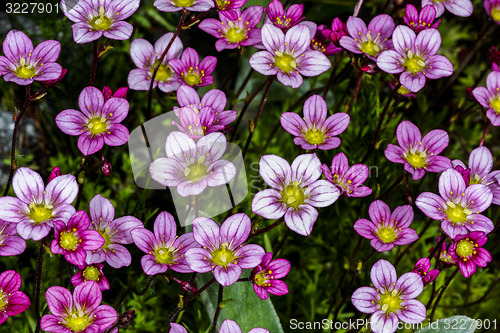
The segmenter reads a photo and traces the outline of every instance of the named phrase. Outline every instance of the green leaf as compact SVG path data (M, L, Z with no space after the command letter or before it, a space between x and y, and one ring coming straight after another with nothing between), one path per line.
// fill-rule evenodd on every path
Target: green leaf
M477 325L477 321L465 316L460 316L459 315L446 318L440 319L430 324L417 332L418 333L425 333L429 332L442 333L470 333L475 332Z
M223 321L227 319L233 320L239 325L243 332L247 332L252 329L258 327L264 328L274 333L284 333L278 316L270 299L262 300L258 297L253 289L252 283L248 282L237 282L232 285L224 288L224 300L232 299L233 301L225 303L223 308L220 313L217 326L220 327ZM216 283L199 296L206 307L210 318L213 318L217 304L218 294L218 284ZM200 287L212 278L208 273L199 277ZM249 271L243 271L242 278L249 276Z

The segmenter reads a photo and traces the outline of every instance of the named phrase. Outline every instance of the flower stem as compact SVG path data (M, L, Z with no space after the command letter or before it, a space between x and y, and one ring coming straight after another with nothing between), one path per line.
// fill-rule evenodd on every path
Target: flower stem
M42 281L43 261L44 256L45 252L44 245L44 239L42 239L40 243L39 251L37 259L37 271L35 285L35 297L34 301L35 309L35 316L37 324L35 331L35 333L39 333L41 328L40 303L41 285Z
M417 241L414 241L406 246L405 248L397 258L395 262L394 267L398 267L397 266L401 260L408 251L416 242ZM434 220L430 218L422 230L418 235L418 239L422 239L423 234L425 233L430 226Z
M140 295L144 295L151 286L155 279L158 274L156 274L151 276L150 276L145 287L141 290L135 291L133 291L134 294L140 296Z
M444 232L441 234L441 238L439 242L435 248L432 251L427 258L431 260L438 251L439 251L446 239L446 234Z
M177 318L179 314L187 305L189 303L207 289L215 282L215 278L212 278L212 279L194 293L189 296L186 300L183 301L183 306L181 307L177 306L170 314L168 317L168 321L170 322L174 322Z
M164 51L160 57L157 65L152 73L150 85L148 91L147 114L149 114L149 118L152 118L152 113L151 109L152 105L152 97L154 81L158 71L165 57L172 45L175 40L178 36L180 32L183 28L184 22L189 12L184 9L181 16L179 23L172 37Z
M324 88L322 97L324 98L322 99L326 99L327 95L334 80L336 72L342 59L343 51L342 51L337 55L335 63L331 72L328 80L327 83Z
M441 289L440 293L433 306L433 308L431 314L429 318L430 322L433 322L433 318L438 305L445 291L449 285L452 279L455 277L459 270L459 267L457 267L449 277L441 288Z
M244 50L240 47L241 48L236 49L236 58L232 67L230 71L227 76L223 82L221 90L225 91L231 79L234 75L238 66L239 60L241 55L243 51Z
M257 111L257 114L253 121L254 122L250 124L250 132L244 148L242 154L243 159L245 157L248 150L254 134L256 128L266 102L269 91L271 86L274 81L274 76L267 80L267 85L265 89L262 97L261 102Z
M358 0L358 1L355 7L353 14L354 17L357 17L359 13L359 12L364 0Z
M93 43L93 58L91 71L90 82L89 86L94 86L95 84L96 73L97 69L98 57L99 49L98 42L96 39Z
M487 133L489 128L490 122L488 122L485 128L482 138L480 142L479 147L483 146L484 142L486 138Z
M254 234L249 236L248 240L250 240L273 229L279 225L283 222L284 222L284 218L282 217L272 224L267 227L264 228L255 232Z
M345 110L345 113L349 113L350 109L351 110L355 100L357 96L359 91L362 78L364 72L360 70L359 71L355 88L351 99L348 106Z
M13 132L12 138L11 155L11 160L10 171L8 180L2 196L6 196L10 188L14 174L14 173L17 168L16 153L17 139L17 135L19 127L20 122L27 110L31 101L31 87L29 84L26 88L26 95L24 103L19 113L15 113L13 118L15 122Z
M367 152L363 158L361 163L365 163L368 158L371 154L377 147L377 143L380 137L380 136L382 125L388 109L394 97L401 86L401 83L398 83L394 88L386 103L382 112L380 116L372 146L371 147L369 151Z
M223 293L224 287L221 285L219 285L218 295L218 299L217 306L215 312L211 330L211 333L216 333L217 324L218 318L222 309L221 304L223 301Z

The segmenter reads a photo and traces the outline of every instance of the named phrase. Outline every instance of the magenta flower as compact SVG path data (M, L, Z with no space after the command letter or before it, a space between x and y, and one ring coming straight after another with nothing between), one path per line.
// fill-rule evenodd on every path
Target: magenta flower
M449 247L452 245L448 245L445 240L441 245L441 249L438 250L435 256L435 259L439 261L441 266L441 267L445 267L445 268L457 265L457 261L450 256ZM436 244L440 243L441 236L438 236ZM429 250L429 253L433 251L434 247Z
M131 16L138 8L140 4L140 0L109 0L105 1L81 0L77 2L70 0L61 0L61 8L66 17L74 23L72 26L74 42L79 43L86 43L97 40L103 36L106 38L118 40L125 40L131 37L133 30L133 26L124 20Z
M219 52L225 49L234 49L243 46L249 46L257 44L261 42L261 29L256 27L262 18L263 8L260 6L252 6L247 8L242 12L238 9L233 11L234 14L229 17L223 12L219 12L219 17L220 21L215 19L209 18L202 21L199 25L200 29L217 38L219 38L215 45L216 48Z
M259 164L259 172L265 183L271 187L257 193L254 197L252 203L252 211L256 214L260 215L267 219L278 219L284 216L284 220L289 228L297 233L305 236L309 235L318 216L318 212L314 207L326 207L334 203L340 195L339 189L326 180L318 180L321 175L321 162L315 154L304 154L297 157L291 165L284 159L275 155L266 155L261 157Z
M180 107L188 107L192 109L197 113L200 114L202 109L207 107L212 109L214 111L215 115L212 125L223 125L225 128L237 118L237 111L231 110L224 110L226 106L227 101L225 93L222 91L217 89L213 89L204 94L201 101L197 92L195 89L189 86L183 85L178 88L177 93L177 100ZM174 111L179 118L180 115L179 108L174 107Z
M319 25L316 30L314 37L311 42L311 49L319 51L326 55L335 55L342 51L343 49L337 46L330 40L330 36L333 32L324 25Z
M14 223L10 223L0 219L0 256L12 256L22 254L26 248L26 244L25 240L21 237L16 235L17 233L17 225Z
M290 6L286 12L285 11L282 3L278 0L272 0L266 9L267 17L270 23L279 28L285 31L296 25L306 18L302 17L303 13L303 4L294 4Z
M400 206L396 208L392 214L388 205L382 201L376 200L370 204L369 210L369 214L371 221L366 219L358 219L354 225L354 229L363 237L371 240L371 246L380 252L390 251L396 245L406 245L415 241L419 238L415 230L409 227L414 217L413 209L410 205Z
M158 10L165 12L174 12L184 10L184 9L193 12L205 12L209 10L214 7L214 0L155 0L154 5Z
M492 258L490 253L482 247L486 242L487 238L484 232L477 231L467 234L457 235L454 240L454 243L450 246L449 251L450 256L456 261L462 274L467 278L476 272L476 266L482 267L486 267L487 263L491 262Z
M0 274L0 324L4 323L10 316L14 316L26 310L30 307L30 300L27 295L19 290L22 282L20 274L11 269Z
M183 45L181 40L177 36L175 39L163 60L159 63L160 58L169 43L173 37L174 33L167 33L155 42L154 46L145 39L136 39L131 43L130 50L131 57L134 63L138 68L131 70L128 76L128 84L131 90L149 90L152 75L156 67L159 67L153 84L153 88L159 87L160 90L167 93L176 90L179 86L178 77L172 70L169 64L171 59L180 57L183 50Z
M119 146L125 144L129 138L129 130L123 125L119 123L128 115L129 107L129 103L125 98L112 97L105 101L103 93L95 87L90 86L83 89L79 97L79 107L81 111L70 109L64 110L57 115L55 120L58 127L66 134L74 136L79 136L78 143L79 150L86 156L90 155L102 149L105 144L112 146Z
M177 236L176 224L173 216L167 212L161 212L156 219L154 225L154 234L150 231L144 228L139 228L131 231L132 238L137 247L147 255L143 256L141 260L142 267L145 273L149 275L153 275L166 272L168 268L181 273L189 273L194 271L189 267L184 254L191 248L198 247L193 237L193 233L186 233L180 236Z
M373 191L367 186L361 186L369 176L370 172L367 166L363 164L357 164L349 167L347 158L344 153L339 153L332 158L331 169L325 164L320 167L324 175L327 180L337 186L338 189L345 195L349 197L364 197L370 195Z
M129 266L131 262L131 256L128 250L121 244L131 244L133 240L131 235L131 231L136 228L144 228L143 223L138 219L132 216L126 216L114 219L115 212L112 202L98 194L90 201L89 208L89 214L92 222L89 229L98 231L104 239L105 243L99 249L87 252L86 264L100 263L106 261L112 268L119 268L125 266Z
M102 293L97 283L93 281L87 281L77 286L76 286L72 294L68 289L57 286L50 287L45 293L48 307L51 313L42 317L41 322L41 327L43 331L56 333L69 332L74 332L87 333L102 332L111 327L118 317L116 312L110 305L100 305L102 300Z
M169 64L174 73L176 74L179 84L200 87L213 84L214 78L211 74L215 68L217 63L217 58L213 56L206 56L200 63L199 56L196 50L188 47L184 51L180 59L174 58L170 60Z
M59 220L67 222L75 212L75 208L71 204L76 198L78 191L78 185L74 176L70 175L64 175L56 177L45 186L41 176L36 172L26 167L22 167L17 170L12 182L12 186L17 198L13 197L4 197L0 198L0 215L2 219L8 222L17 224L17 232L23 239L32 239L36 241L40 240L49 234L50 230L54 226L53 222Z
M208 134L224 130L225 126L221 125L215 124L215 111L209 107L205 107L200 110L199 111L191 107L183 107L175 109L175 113L179 116L180 124L173 120L171 124L178 127L180 131L186 134L191 138L196 139Z
M269 293L280 296L288 293L289 292L287 284L279 279L283 278L289 273L291 265L289 261L285 259L276 259L271 261L272 257L272 252L267 252L262 258L261 264L254 268L251 274L254 290L261 299L266 299L269 297Z
M339 147L341 140L335 136L341 134L348 127L350 120L349 114L344 113L337 113L332 115L327 118L328 113L326 103L322 97L318 95L313 95L306 100L303 107L304 119L297 114L292 112L287 112L283 113L280 119L281 124L286 131L295 136L294 143L301 146L305 150L317 149L328 150Z
M491 122L493 126L500 126L500 72L494 71L488 74L486 81L486 87L479 87L475 88L472 92L477 101L484 107L488 109L486 115Z
M426 317L426 310L423 303L415 299L423 290L424 286L422 280L418 274L411 272L403 274L398 280L396 271L393 265L386 260L382 259L373 264L370 275L374 288L370 287L362 287L357 289L351 297L352 304L362 313L372 314L370 321L370 329L375 333L392 333L397 330L399 321L411 324L421 323Z
M424 214L433 219L442 221L441 228L449 237L454 239L457 235L466 234L467 232L480 231L487 233L491 232L494 226L491 220L485 216L480 214L490 206L492 199L492 192L486 185L480 184L474 184L467 187L461 174L454 169L450 168L442 173L439 179L439 190L440 196L433 193L427 192L421 193L416 200L416 205Z
M424 7L427 5L431 5L435 7L436 11L436 16L439 17L444 13L445 9L456 16L467 17L471 15L473 11L473 6L471 0L422 0L421 6Z
M388 50L381 53L377 59L377 66L384 71L391 74L401 74L399 78L400 84L412 92L417 92L425 86L426 78L431 79L437 79L446 76L450 76L453 72L453 67L450 61L446 57L436 54L441 44L441 37L439 31L435 29L426 29L421 32L417 36L413 30L408 27L400 25L394 30L393 37L394 50Z
M500 0L485 0L484 3L484 7L488 15L498 24L500 24Z
M324 54L315 50L310 50L310 45L313 37L307 26L302 23L291 28L285 33L278 28L270 24L265 24L262 29L262 42L266 50L253 54L249 61L252 68L258 72L266 76L276 75L279 82L286 86L297 88L302 85L303 80L302 75L311 77L316 76L328 70L331 66L330 62Z
M234 321L229 319L226 319L221 325L220 330L219 328L219 333L242 333L241 329L238 324ZM262 328L254 328L247 332L250 333L268 333L270 332L266 329Z
M493 195L492 204L500 205L500 170L491 171L494 162L493 157L490 151L487 147L482 146L473 150L470 155L468 163L469 167L467 168L464 163L459 160L453 160L452 164L459 173L459 167L467 187L471 184L483 184L488 186L492 192Z
M216 280L223 286L229 286L236 282L240 277L243 269L251 269L260 264L265 252L261 245L251 244L244 245L251 231L251 220L246 214L238 213L227 218L220 227L211 219L201 217L193 219L193 231L195 240L203 248L192 248L187 251L185 257L191 269L199 273L204 273L212 271Z
M41 43L34 48L32 42L28 36L20 31L10 30L3 42L3 52L5 56L0 56L0 76L3 75L5 82L13 82L19 85L28 85L36 81L45 81L56 80L61 76L63 69L56 61L60 54L61 46L59 42L54 40L48 40Z
M367 27L365 23L362 19L355 17L349 17L346 23L346 26L349 36L344 36L340 38L339 43L344 49L357 54L364 54L374 62L382 51L393 49L392 41L389 39L394 30L395 25L393 19L388 15L382 14L373 18Z
M51 244L51 252L58 254L64 255L66 260L70 263L76 266L84 265L86 257L86 251L90 251L99 249L104 245L105 241L98 231L88 230L90 223L90 219L85 211L78 211L70 218L67 224L62 221L54 221L54 232L55 238Z
M440 21L439 19L435 24L434 21L436 18L436 10L433 5L428 5L424 6L419 14L415 6L411 4L407 4L404 18L404 22L412 29L418 34L421 31L430 28L438 28Z
M442 130L433 130L429 132L422 138L420 131L414 124L408 121L403 121L398 125L396 133L398 142L400 146L389 144L385 151L386 158L390 161L396 163L404 164L404 169L412 175L413 180L420 180L425 174L425 172L441 172L451 167L451 161L446 157L438 155L448 146L449 141L449 137L446 131Z
M178 194L184 197L191 195L198 195L204 191L207 187L213 187L222 185L227 183L233 179L236 174L236 169L233 163L221 158L225 152L226 148L226 139L224 135L220 133L214 133L208 134L199 139L196 143L187 134L180 132L173 132L168 135L165 147L167 157L158 158L151 164L149 169L152 178L162 185L171 187L176 186Z
M87 281L93 281L97 283L101 291L108 290L111 288L107 279L104 275L103 270L104 265L100 263L93 264L89 265L84 263L85 264L78 266L79 272L72 277L71 281L73 285L77 286Z
M430 283L436 279L439 274L439 270L437 269L430 270L431 266L431 262L429 258L425 257L418 260L413 269L412 272L419 274L422 279L422 281L424 285Z
M126 98L127 92L128 92L128 88L127 87L123 87L119 88L113 93L113 92L109 86L104 86L103 90L102 90L104 98L105 102L106 101L112 97L125 98Z
M337 17L336 17L332 20L331 29L332 30L326 29L328 30L323 30L323 34L336 45L340 45L339 42L342 37L347 35L347 29L343 22Z

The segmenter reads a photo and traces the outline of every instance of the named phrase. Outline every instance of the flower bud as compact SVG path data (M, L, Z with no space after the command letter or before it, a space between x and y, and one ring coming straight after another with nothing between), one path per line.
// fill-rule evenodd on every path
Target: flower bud
M55 166L51 172L50 176L49 177L48 182L52 181L55 178L61 175L61 171L59 167Z
M104 159L104 156L102 156L101 169L101 170L105 176L110 176L112 170L112 166L111 163Z
M63 79L67 72L68 71L64 68L63 67L61 74L58 78L54 80L44 81L42 83L44 87L46 89L54 87Z

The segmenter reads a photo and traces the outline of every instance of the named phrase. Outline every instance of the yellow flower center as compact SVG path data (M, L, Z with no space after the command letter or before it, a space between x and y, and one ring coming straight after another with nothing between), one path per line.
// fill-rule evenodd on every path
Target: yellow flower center
M475 174L474 176L470 178L469 185L476 184L480 184L482 183L482 179L479 175Z
M203 83L204 71L201 71L201 73L198 73L198 68L194 69L193 67L190 67L187 73L182 73L181 75L184 80L188 85L193 86Z
M396 239L396 235L395 230L389 227L382 227L376 233L379 239L384 243L392 243Z
M408 51L408 57L404 59L404 64L403 64L406 68L406 69L414 74L415 74L422 71L425 67L425 63L420 56L413 55L411 51Z
M447 216L450 221L454 224L467 222L466 218L467 218L469 211L465 209L460 205L457 205L448 203L448 207L446 211Z
M381 306L382 311L383 311L387 314L395 312L403 307L401 306L402 300L399 295L397 290L395 288L392 292L388 292L388 291L385 293L380 295L380 299L378 302Z
M291 55L282 53L280 52L276 52L277 56L274 58L276 67L282 71L286 73L288 73L295 70L296 68L296 64L295 60Z
M60 237L60 245L63 249L70 250L75 250L76 247L79 241L79 240L74 233L70 232L61 232Z
M173 0L175 6L180 7L190 7L194 4L195 0Z
M93 136L102 134L103 132L107 132L107 126L106 119L101 117L98 118L94 117L88 122L87 126L88 130L93 134Z
M0 288L0 312L6 308L8 304L7 297L7 296Z
M26 79L34 77L35 75L36 70L34 66L28 66L22 65L16 69L15 73L18 77L22 79Z
M261 272L255 275L254 278L254 282L258 285L264 287L272 285L266 281L273 278L272 273L271 271L261 271Z
M318 129L312 128L314 129L308 129L306 133L305 134L305 140L309 143L314 145L318 145L324 143L325 141L325 137L323 132L319 129Z
M213 262L217 265L222 266L226 268L228 264L233 263L235 259L235 256L234 252L228 249L228 243L225 242L216 250L212 253Z
M45 222L46 220L51 218L52 217L53 207L52 205L38 204L32 203L28 206L30 207L29 217L37 224Z
M174 257L174 252L170 249L164 248L166 247L162 247L157 249L154 251L154 256L156 257L157 263L165 264L169 264L173 261Z
M99 10L99 16L93 17L89 23L94 31L101 30L109 30L112 24L111 19L104 15L105 11L104 7L100 5Z
M226 35L227 40L228 38L229 43L237 43L247 38L244 30L241 30L237 28L231 28L227 30Z
M172 73L170 66L163 64L158 65L160 61L156 60L150 70L151 74L154 72L155 68L159 65L159 67L157 73L155 77L155 80L159 82L164 82L168 80L171 77Z
M97 230L101 235L104 238L105 242L103 246L100 248L105 250L108 249L108 246L113 243L110 238L110 229L111 228L107 227L103 230Z
M474 253L475 243L466 238L467 239L462 240L457 244L456 249L456 253L460 256L464 258L468 257Z
M407 162L411 165L416 169L425 167L426 165L426 153L424 152L420 153L409 153L406 157Z
M200 180L206 176L207 174L208 167L203 163L205 158L201 157L200 156L197 163L194 163L190 165L184 170L184 174L187 180L191 181L192 182L196 182Z
M399 86L401 87L397 90L397 93L401 95L405 95L411 93L408 89L403 86Z
M219 9L221 10L225 10L226 6L227 6L231 3L230 2L229 0L217 0L217 4Z
M99 281L100 277L100 272L96 267L92 266L87 266L83 272L82 274L86 282L88 280L95 281Z
M493 98L490 103L491 109L492 107L495 111L495 112L497 115L500 114L500 97L496 96L498 97ZM500 10L498 11L500 12ZM500 15L500 13L498 14ZM499 18L500 20L500 17Z
M93 320L92 318L89 318L89 315L85 315L82 313L78 313L78 316L75 312L72 315L66 318L66 321L65 326L66 326L73 332L81 332L85 330L86 328L92 324Z
M370 39L369 41L363 42L361 45L361 51L371 56L377 56L380 52L380 48L378 44L373 42Z
M490 14L493 20L497 22L500 22L500 7L496 7L491 10Z
M304 190L299 186L298 182L294 182L291 184L287 185L283 191L281 192L282 196L282 201L289 207L297 208L297 207L303 203L306 197L304 194Z

